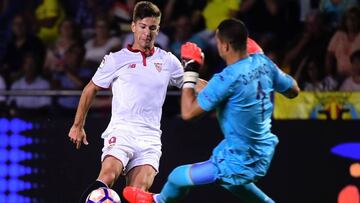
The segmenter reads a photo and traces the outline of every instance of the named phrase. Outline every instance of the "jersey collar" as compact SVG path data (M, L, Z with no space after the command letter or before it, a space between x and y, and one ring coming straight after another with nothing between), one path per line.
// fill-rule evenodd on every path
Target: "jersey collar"
M152 49L144 51L142 51L138 49L133 49L131 44L128 44L127 47L128 50L132 52L136 53L140 52L142 56L143 61L143 65L146 66L146 57L149 57L153 55L155 51L155 47L152 48Z

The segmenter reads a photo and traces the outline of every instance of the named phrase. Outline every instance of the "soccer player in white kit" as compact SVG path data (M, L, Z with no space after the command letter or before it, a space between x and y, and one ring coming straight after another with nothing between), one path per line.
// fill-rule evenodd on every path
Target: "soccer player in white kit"
M134 43L119 51L105 56L92 79L83 90L77 110L74 122L69 133L70 140L79 148L83 144L88 145L84 128L86 115L97 92L102 89L110 88L113 94L112 103L112 114L110 123L102 135L104 142L103 153L101 159L102 163L100 173L96 181L89 186L83 194L80 200L81 203L85 202L86 197L91 191L100 187L111 187L121 174L125 174L126 185L136 187L148 192L158 170L161 153L161 136L160 123L163 105L167 91L168 85L181 87L183 83L183 69L179 60L172 54L154 46L154 42L159 30L161 13L158 7L150 2L142 1L137 3L134 9L133 20L131 27L134 37Z

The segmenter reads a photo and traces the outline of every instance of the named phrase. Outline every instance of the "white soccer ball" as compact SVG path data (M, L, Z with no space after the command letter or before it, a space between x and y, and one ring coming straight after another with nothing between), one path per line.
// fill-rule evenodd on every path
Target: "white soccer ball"
M109 188L102 187L92 191L88 196L86 200L86 203L121 203L121 201L119 195L113 190Z

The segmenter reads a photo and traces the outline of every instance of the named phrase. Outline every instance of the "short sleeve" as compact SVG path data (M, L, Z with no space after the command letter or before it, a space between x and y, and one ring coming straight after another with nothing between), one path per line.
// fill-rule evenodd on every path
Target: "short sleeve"
M276 91L281 93L284 92L293 86L293 80L291 76L285 73L273 63L270 63L270 64L272 68L273 80L274 84L274 88Z
M169 57L169 63L170 67L169 67L171 72L170 84L171 86L175 86L179 88L183 85L183 79L184 71L181 62L172 54L170 54Z
M115 64L115 59L114 61L113 57L111 53L110 54L105 56L102 61L92 79L93 82L98 86L104 88L109 88L111 84L115 77L115 73L117 70L117 68Z
M228 68L225 68L222 72L214 75L208 83L206 87L200 92L197 98L198 103L202 109L206 111L210 111L217 107L220 103L231 95L234 89L235 79Z

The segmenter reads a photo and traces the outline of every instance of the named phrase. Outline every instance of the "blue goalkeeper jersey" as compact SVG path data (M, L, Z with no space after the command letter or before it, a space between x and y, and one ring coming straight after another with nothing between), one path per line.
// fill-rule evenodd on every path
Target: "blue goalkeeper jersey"
M198 95L197 100L201 108L206 111L210 111L216 108L218 120L222 131L224 135L224 140L213 150L213 155L219 162L226 161L221 167L224 167L224 173L240 173L242 169L233 164L241 163L246 164L253 163L262 158L267 156L271 159L275 147L278 141L277 137L270 132L271 124L271 117L273 110L273 105L271 99L273 91L283 92L292 87L293 81L291 77L283 72L269 59L263 54L253 54L248 57L240 60L235 63L228 66L221 72L214 75L203 90ZM260 171L259 174L248 174L248 179L253 180L255 175L264 176L268 166L265 166L264 171ZM243 156L248 160L245 160Z

